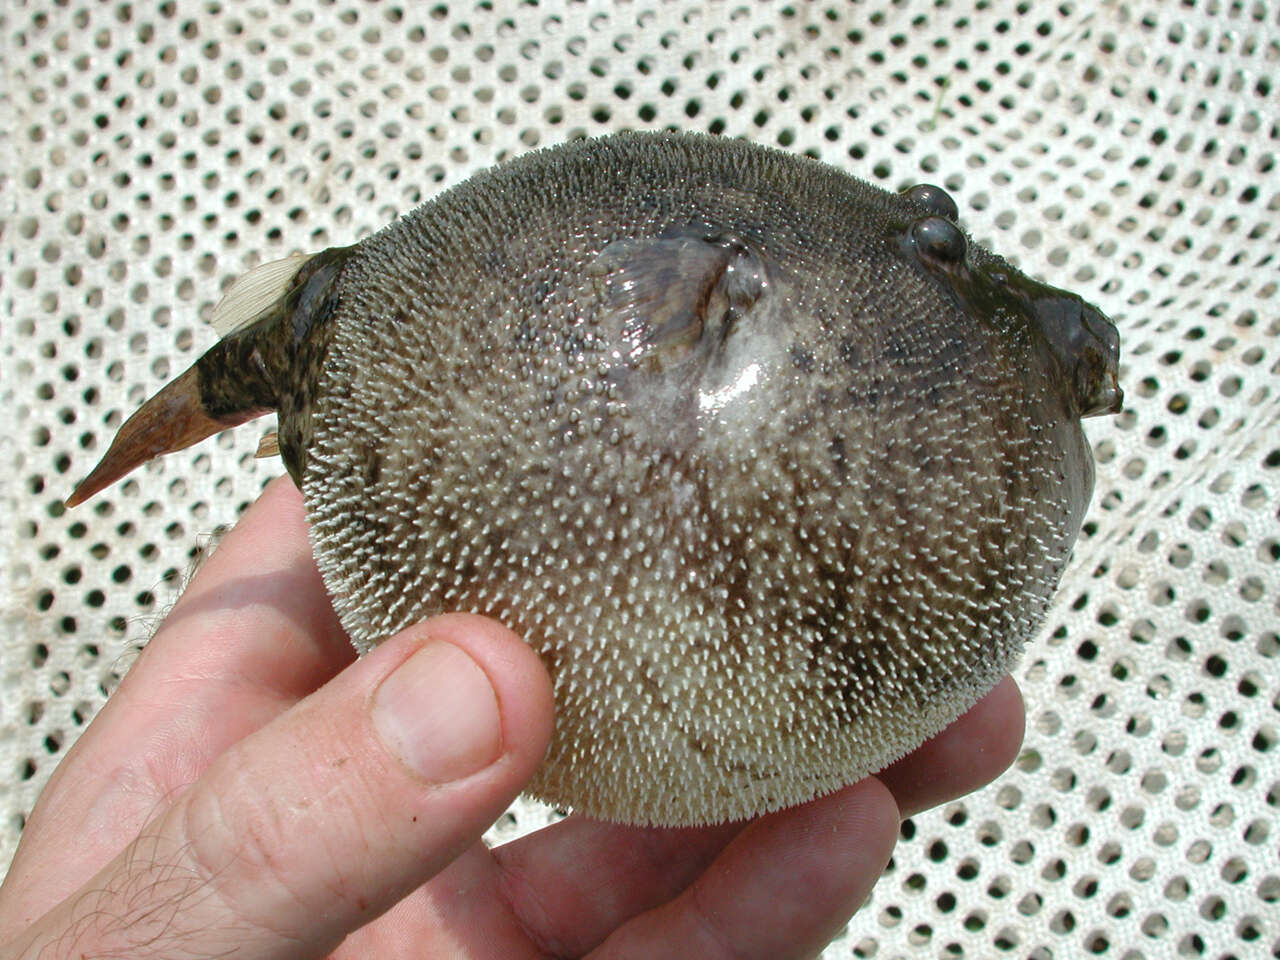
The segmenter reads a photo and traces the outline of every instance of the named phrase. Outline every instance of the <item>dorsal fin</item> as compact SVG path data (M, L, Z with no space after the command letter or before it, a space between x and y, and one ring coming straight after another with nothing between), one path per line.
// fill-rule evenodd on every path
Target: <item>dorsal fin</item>
M258 265L236 279L213 310L209 322L220 336L225 337L247 326L288 292L301 268L313 256L309 254L295 254L288 257Z

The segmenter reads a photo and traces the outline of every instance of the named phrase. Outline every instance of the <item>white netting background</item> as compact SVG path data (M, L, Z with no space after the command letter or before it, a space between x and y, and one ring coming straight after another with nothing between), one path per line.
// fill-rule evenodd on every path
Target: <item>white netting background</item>
M829 957L1280 957L1280 395L1279 129L1280 10L1263 2L883 2L813 5L640 0L632 3L361 3L43 4L11 0L3 9L3 368L5 508L0 519L5 584L0 715L0 862L6 864L42 783L105 698L211 528L233 520L279 465L251 457L261 429L250 426L148 467L80 509L65 513L59 501L95 462L124 416L216 339L201 322L230 280L257 262L359 238L474 170L535 146L631 126L710 130L810 153L891 189L924 179L951 189L973 234L1033 273L1098 303L1122 331L1125 413L1088 423L1100 466L1093 511L1051 620L1018 669L1030 713L1025 749L1014 769L987 790L907 823L892 867ZM537 826L546 814L521 805L494 832L503 836Z

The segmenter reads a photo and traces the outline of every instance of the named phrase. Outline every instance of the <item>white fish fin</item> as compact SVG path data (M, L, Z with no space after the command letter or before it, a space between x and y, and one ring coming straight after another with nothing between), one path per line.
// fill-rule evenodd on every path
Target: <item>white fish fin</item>
M289 291L295 276L312 255L308 254L295 254L288 257L258 265L235 280L211 313L210 323L221 337L225 337L247 326Z
M280 455L278 432L273 431L264 435L261 439L255 453L255 458L265 458Z

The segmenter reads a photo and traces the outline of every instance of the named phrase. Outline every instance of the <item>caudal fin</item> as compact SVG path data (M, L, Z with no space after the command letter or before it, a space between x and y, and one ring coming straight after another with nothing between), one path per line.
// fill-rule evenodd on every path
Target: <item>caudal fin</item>
M103 458L94 469L75 489L65 502L67 507L74 507L123 477L144 463L162 454L183 449L230 426L208 416L202 404L196 367L192 366L151 398L124 423Z
M331 303L328 295L353 247L332 248L313 256L296 256L257 267L236 282L214 311L214 323L223 337L190 368L154 395L124 423L101 461L64 502L73 508L154 457L186 448L214 434L279 408L280 384L294 385L295 372L290 365L299 341L310 337L317 311L326 311ZM295 477L299 461L286 458L286 466ZM266 447L268 455L279 450Z

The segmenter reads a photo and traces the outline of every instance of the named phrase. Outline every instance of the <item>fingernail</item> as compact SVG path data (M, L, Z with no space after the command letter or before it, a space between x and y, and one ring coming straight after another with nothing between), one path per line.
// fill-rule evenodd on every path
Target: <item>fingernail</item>
M497 699L486 674L465 651L449 642L437 641L422 648L385 679L375 694L372 710L373 723L385 745L419 776L430 783L445 783L457 780L483 769L498 758L501 747L501 727Z

